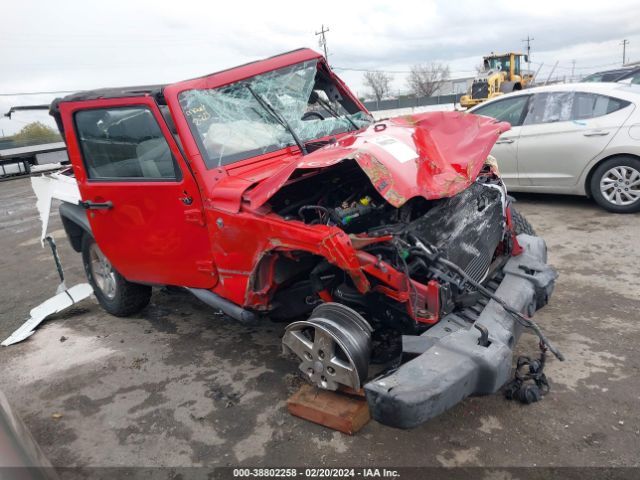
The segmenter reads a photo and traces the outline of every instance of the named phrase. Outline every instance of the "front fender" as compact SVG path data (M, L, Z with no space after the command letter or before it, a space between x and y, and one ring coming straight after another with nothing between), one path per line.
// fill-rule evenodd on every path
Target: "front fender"
M86 233L93 236L87 216L86 210L78 205L64 202L59 206L59 212L65 231L73 249L77 252L81 251L82 236Z

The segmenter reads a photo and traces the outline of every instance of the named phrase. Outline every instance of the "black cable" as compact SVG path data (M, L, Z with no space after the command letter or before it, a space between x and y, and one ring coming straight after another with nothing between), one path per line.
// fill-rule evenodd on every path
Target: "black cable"
M415 237L411 236L415 244L426 252L434 261L438 262L454 271L478 290L482 294L498 303L502 308L510 314L522 325L526 328L533 330L540 340L542 344L548 348L560 361L565 361L564 355L548 340L539 327L533 320L524 316L501 299L472 278L462 269L454 263L440 256L435 252L426 247L422 242Z
M529 318L523 315L469 276L458 266L452 262L439 256L437 261L450 268L460 275L468 282L476 288L483 294L497 303L506 311L512 315L521 325L534 331L539 338L542 344L546 346L561 362L565 360L564 355L549 341L535 322Z
M402 255L402 252L397 242L393 242L394 247L395 246L397 254L402 264L404 269L405 277L409 285L409 290L413 291L413 295L412 308L413 312L417 317L417 308L418 296L417 289L413 283L410 277L409 267L405 259Z
M527 356L520 356L517 360L514 378L505 385L504 392L505 397L510 400L517 400L525 404L530 404L538 401L550 391L550 384L544 372L546 360L546 347L540 343L541 352L539 359L533 359Z
M327 220L331 218L331 214L327 208L319 205L305 205L301 207L300 207L298 211L298 214L301 219L304 220L304 217L303 212L306 210L314 210L323 212L327 217Z

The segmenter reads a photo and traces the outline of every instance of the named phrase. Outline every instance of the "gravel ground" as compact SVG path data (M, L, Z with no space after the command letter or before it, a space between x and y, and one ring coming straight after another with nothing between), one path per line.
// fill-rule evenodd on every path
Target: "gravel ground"
M353 438L289 416L284 401L299 386L295 364L280 354L281 324L269 323L248 329L214 312L187 294L156 290L149 307L133 318L115 318L103 312L92 298L45 324L26 342L0 350L0 375L3 390L55 466L167 466L284 465L467 466L639 466L640 436L640 357L636 354L640 338L640 216L608 214L586 199L572 197L518 195L518 206L548 243L551 262L561 274L552 302L538 313L537 320L566 355L566 363L550 360L547 370L553 390L541 403L526 407L503 399L500 395L471 398L413 431L400 431L372 422ZM4 338L27 318L28 310L55 293L58 278L49 251L39 246L39 223L28 178L0 183L0 272L3 288L0 294L0 338ZM70 285L83 280L80 256L71 250L56 217L51 224ZM536 340L528 334L521 339L517 353L535 352Z

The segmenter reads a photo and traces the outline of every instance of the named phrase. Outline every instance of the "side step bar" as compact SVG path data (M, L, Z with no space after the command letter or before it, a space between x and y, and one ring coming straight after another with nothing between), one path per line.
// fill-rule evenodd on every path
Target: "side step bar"
M200 300L212 307L220 310L232 318L242 323L250 324L256 321L257 317L253 312L246 310L239 306L206 289L188 288L187 289Z

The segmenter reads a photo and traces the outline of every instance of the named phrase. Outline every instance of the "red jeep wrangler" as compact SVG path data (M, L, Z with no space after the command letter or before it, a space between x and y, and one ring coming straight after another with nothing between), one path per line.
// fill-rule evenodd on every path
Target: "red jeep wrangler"
M471 394L492 394L510 378L513 347L525 327L544 337L528 317L547 303L557 274L546 263L546 244L513 208L493 162L486 160L497 137L510 126L487 118L459 112L417 114L376 122L320 55L305 48L203 77L174 84L80 92L52 102L51 110L65 139L82 201L62 204L59 210L74 250L82 253L88 278L103 309L117 316L132 315L148 304L153 285L183 286L204 302L245 323L268 318L289 321L283 336L284 350L296 354L302 374L320 388L335 390L341 385L364 390L375 420L405 429L431 418Z

